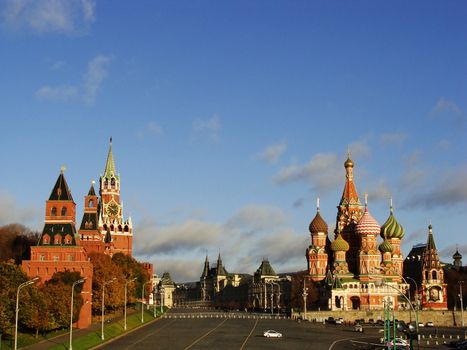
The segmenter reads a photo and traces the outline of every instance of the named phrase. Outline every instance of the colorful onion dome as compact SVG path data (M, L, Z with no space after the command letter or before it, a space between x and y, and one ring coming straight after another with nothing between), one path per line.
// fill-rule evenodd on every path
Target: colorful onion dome
M392 206L391 206L389 218L387 220L381 227L381 231L380 234L383 239L390 239L395 238L402 239L404 236L404 228L398 223L393 214L393 210Z
M368 206L365 206L365 210L363 215L357 224L355 228L358 235L373 235L377 236L380 232L380 227L378 223L371 215L368 210Z
M327 234L328 232L328 226L327 224L321 216L318 210L315 216L311 222L309 226L309 230L312 235L315 234L319 233L319 232Z
M386 239L379 245L379 248L380 252L384 253L389 252L393 253L394 248L390 242Z
M331 244L331 250L334 251L343 251L347 252L349 249L350 248L348 242L344 240L340 232L339 232L337 237Z

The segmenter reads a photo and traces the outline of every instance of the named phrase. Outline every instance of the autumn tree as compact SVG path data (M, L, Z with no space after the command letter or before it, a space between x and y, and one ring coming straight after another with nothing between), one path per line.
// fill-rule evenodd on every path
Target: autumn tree
M0 227L0 261L6 261L10 259L14 259L18 265L24 259L29 259L30 253L30 246L36 244L39 236L37 232L33 232L24 226L19 224L12 224Z
M316 306L319 301L319 294L318 289L316 283L312 282L308 277L308 271L300 271L292 276L291 289L291 297L290 304L292 308L299 309L303 309L303 289L305 284L307 291L307 308L311 308L314 306Z
M93 280L92 284L93 298L93 313L98 315L101 311L102 297L102 291L105 283L104 295L105 301L105 308L108 310L114 310L120 306L124 297L124 288L125 278L121 268L116 264L112 260L108 255L94 252L88 255L93 265Z
M136 278L135 283L128 283L128 292L127 296L130 303L134 301L142 296L142 288L143 284L149 281L151 276L148 275L147 271L142 264L132 257L128 255L121 253L116 253L112 258L112 262L118 266L122 272L125 279L123 283L131 279ZM147 296L150 290L149 284L146 284L145 289L145 295ZM122 298L122 306L124 302Z

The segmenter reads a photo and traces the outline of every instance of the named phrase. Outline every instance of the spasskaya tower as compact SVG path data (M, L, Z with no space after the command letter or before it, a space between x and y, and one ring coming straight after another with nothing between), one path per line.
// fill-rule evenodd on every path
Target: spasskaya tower
M104 172L100 177L100 183L99 192L100 196L98 225L100 234L102 239L106 245L106 249L110 255L120 252L132 256L132 242L133 234L131 217L124 221L123 214L123 207L120 196L120 176L116 171L113 155L112 146L112 138L110 138L109 150Z

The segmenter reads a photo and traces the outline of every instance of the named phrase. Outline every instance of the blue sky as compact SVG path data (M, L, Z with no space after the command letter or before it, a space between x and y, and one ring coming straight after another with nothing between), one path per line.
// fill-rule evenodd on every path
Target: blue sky
M432 221L436 243L444 260L450 261L456 245L466 255L465 225L467 204L467 158L466 154L467 96L467 3L459 1L175 1L117 1L7 0L0 2L0 144L2 167L0 186L0 225L18 221L33 229L42 230L44 205L62 165L67 166L66 176L78 208L77 222L81 221L83 197L104 168L111 135L116 166L121 175L125 217L131 214L134 224L134 251L137 259L153 262L157 273L169 270L176 281L198 280L206 252L213 263L220 251L228 271L253 273L263 258L268 258L278 273L306 268L305 251L310 242L308 226L316 211L316 197L321 197L321 212L332 231L345 178L343 163L349 146L355 165L355 182L360 195L368 191L370 212L382 225L389 214L389 197L393 196L396 217L407 231L402 246L406 255L412 245L426 240L428 223Z

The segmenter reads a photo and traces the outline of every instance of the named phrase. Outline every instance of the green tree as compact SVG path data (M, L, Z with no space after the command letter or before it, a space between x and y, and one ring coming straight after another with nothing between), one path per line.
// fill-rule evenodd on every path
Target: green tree
M10 334L14 331L15 317L16 299L17 289L21 283L25 282L29 279L20 266L16 265L12 259L6 262L0 262L0 333L6 334ZM26 316L30 306L30 299L29 295L30 291L35 286L30 286L21 290L20 300L19 309L20 307L19 320L19 324L22 324Z

